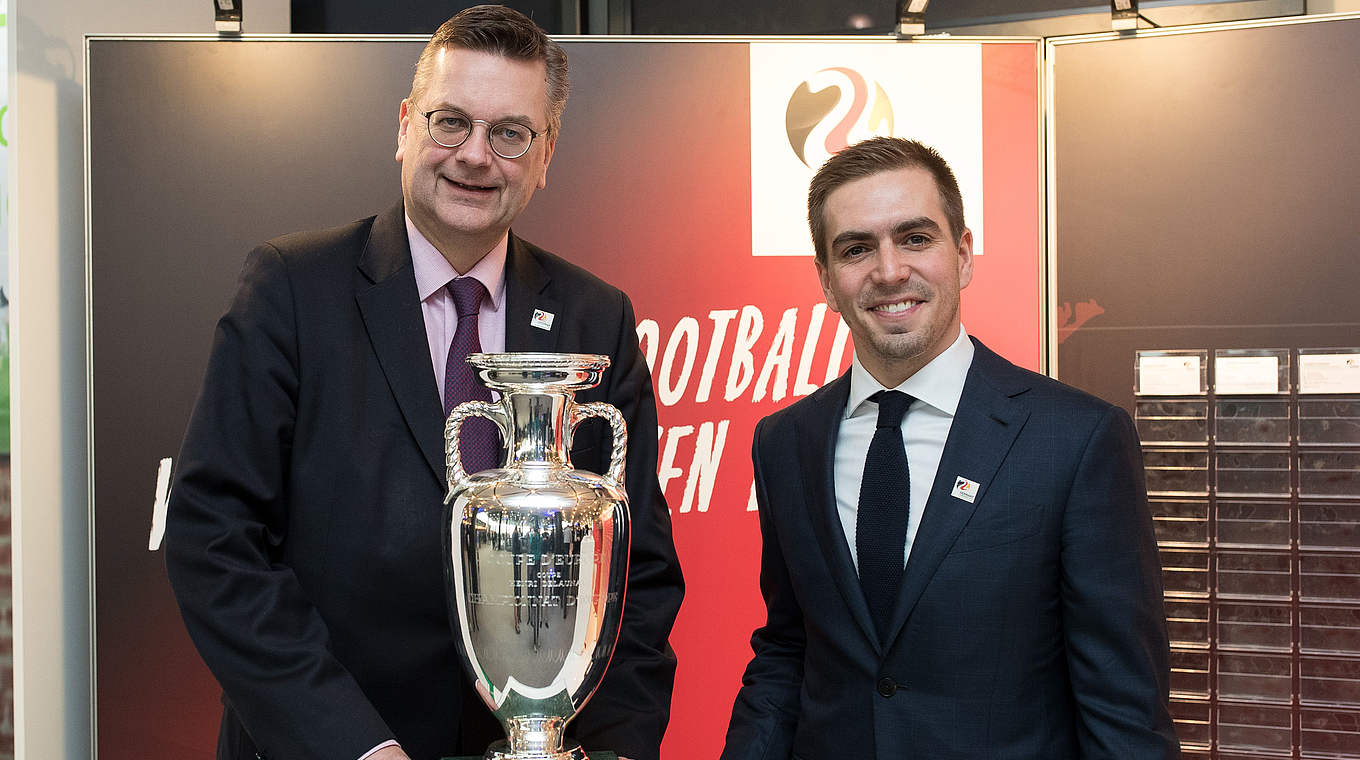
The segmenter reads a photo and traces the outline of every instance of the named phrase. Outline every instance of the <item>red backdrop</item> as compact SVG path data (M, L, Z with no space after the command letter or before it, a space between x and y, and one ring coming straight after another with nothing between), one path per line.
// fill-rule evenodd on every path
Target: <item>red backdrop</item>
M570 44L573 91L548 182L515 230L586 266L628 291L635 303L658 394L661 434L659 467L687 580L687 596L671 640L680 660L671 723L663 749L664 758L717 757L742 670L750 657L749 635L764 619L758 587L759 536L756 515L748 506L751 487L750 441L756 420L824 384L832 363L839 317L824 308L811 257L752 257L751 252L751 141L748 45L738 43L635 42ZM981 123L986 254L976 259L975 276L963 299L964 326L995 349L1022 366L1039 369L1042 322L1038 73L1038 45L1033 43L982 44ZM852 348L846 344L829 377L848 367Z

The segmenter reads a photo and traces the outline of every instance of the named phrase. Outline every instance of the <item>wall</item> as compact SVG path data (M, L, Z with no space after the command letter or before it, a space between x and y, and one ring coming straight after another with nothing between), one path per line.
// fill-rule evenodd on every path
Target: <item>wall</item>
M36 758L75 758L91 756L89 541L85 328L82 112L83 96L82 34L92 33L211 32L208 3L177 0L141 0L113 5L95 0L10 0L7 32L12 112L7 119L7 137L17 148L8 167L13 198L9 235L13 364L13 528L16 731L18 756ZM286 0L250 0L246 18L247 32L286 32L290 27ZM1312 12L1354 9L1356 0L1311 0L1306 7Z
M292 29L297 33L338 34L420 34L426 36L457 11L479 4L479 0L449 0L411 1L399 3L376 3L369 0L292 0ZM550 34L565 34L562 0L499 0L503 4L528 15Z
M1144 0L1141 5L1143 20L1138 24L1141 29L1154 25L1166 27L1305 15L1313 15L1360 11L1360 0L1233 0L1222 2L1198 0ZM944 18L927 15L927 32L932 33L949 33L958 35L1034 36L1047 37L1109 32L1111 24L1108 5L1089 6L1057 15L1047 15L1032 13L1016 13L986 17L970 17L950 14Z
M10 525L10 424L8 300L8 202L9 192L7 167L9 158L8 141L5 134L8 125L9 97L8 74L8 0L0 0L0 54L4 61L0 66L5 81L0 86L0 172L4 173L0 180L0 760L12 760L14 739L13 712L13 635L11 555L12 551Z
M85 331L83 155L83 35L87 33L212 33L211 4L166 0L108 3L97 0L10 0L8 20L11 107L9 140L16 148L9 166L11 194L10 256L13 416L13 512L15 736L17 756L31 758L92 757L91 683ZM246 9L245 26L248 32L288 32L289 17L287 0L253 0Z

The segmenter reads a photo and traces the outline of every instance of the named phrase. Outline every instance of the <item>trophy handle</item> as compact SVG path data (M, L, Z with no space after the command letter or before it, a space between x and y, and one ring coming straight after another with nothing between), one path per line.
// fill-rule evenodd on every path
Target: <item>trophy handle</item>
M603 475L621 489L624 481L624 470L627 448L627 425L620 411L611 404L600 402L574 404L571 422L572 431L583 420L593 417L599 417L608 421L613 430L611 461L608 472Z
M460 404L452 410L448 417L445 428L446 472L448 490L444 503L449 503L456 492L467 485L469 477L462 464L459 437L461 425L468 417L479 416L488 418L504 431L506 425L505 416L499 405L482 401L469 401Z

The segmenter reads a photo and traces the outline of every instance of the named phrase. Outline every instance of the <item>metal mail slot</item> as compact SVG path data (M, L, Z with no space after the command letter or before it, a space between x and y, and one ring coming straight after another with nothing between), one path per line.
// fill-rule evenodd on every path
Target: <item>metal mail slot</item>
M1299 404L1299 445L1349 445L1360 446L1360 400L1350 399L1300 399Z
M1219 546L1232 547L1289 548L1291 544L1290 506L1288 502L1251 502L1219 501L1217 508L1217 542Z
M1259 749L1288 751L1292 748L1293 716L1291 708L1259 705L1220 704L1218 708L1219 747L1223 749Z
M1140 440L1144 445L1175 444L1206 444L1208 439L1208 403L1204 401L1157 401L1139 400L1135 406L1135 423Z
M1152 495L1205 495L1209 494L1208 471L1208 453L1203 451L1169 450L1144 450L1144 460L1148 493Z
M1231 400L1218 400L1215 405L1215 442L1221 445L1287 445L1290 441L1290 418L1289 403L1285 401Z
M1290 474L1290 455L1286 452L1219 452L1216 456L1216 490L1221 495L1248 496L1287 496L1291 493Z
M1167 546L1208 547L1208 500L1166 499L1151 499L1149 503L1154 520L1154 527L1159 545Z
M1290 554L1274 552L1249 553L1220 551L1216 554L1217 562L1217 590L1220 596L1226 598L1275 600L1289 600L1291 596L1291 579Z
M1217 629L1219 646L1226 649L1241 649L1289 652L1292 647L1292 610L1288 605L1252 603L1248 604L1222 602L1217 606Z
M1307 497L1341 497L1360 498L1360 452L1304 452L1299 455L1300 481L1300 495Z

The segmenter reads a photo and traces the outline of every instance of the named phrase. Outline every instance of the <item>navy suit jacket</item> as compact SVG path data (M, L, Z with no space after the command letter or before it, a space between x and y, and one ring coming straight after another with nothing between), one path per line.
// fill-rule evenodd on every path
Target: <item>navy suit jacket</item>
M760 581L769 619L752 637L753 656L735 703L723 760L785 759L969 760L1176 760L1180 755L1168 711L1168 650L1158 555L1147 505L1139 443L1125 411L1038 374L1019 369L975 341L976 351L898 594L889 637L878 639L838 516L833 491L833 455L849 389L848 374L759 423L753 453L763 550ZM980 483L972 503L951 495L959 476Z
M458 662L445 601L439 527L445 484L442 399L434 379L401 204L376 217L324 231L285 236L258 247L247 260L234 302L218 325L206 378L183 443L168 514L166 556L170 579L195 645L223 688L226 707L219 743L219 759L350 760L394 736L415 760L483 752L489 713L474 699ZM511 235L506 266L506 346L509 350L604 353L614 360L600 387L578 394L579 401L608 401L621 409L630 430L626 482L632 513L631 569L621 635L606 680L572 727L586 745L655 760L668 717L675 662L667 637L684 593L669 518L656 478L656 414L648 368L638 349L632 306L625 295L585 271ZM579 427L571 457L578 467L604 473L611 448L608 426L594 420ZM530 326L535 308L556 314L550 331Z

